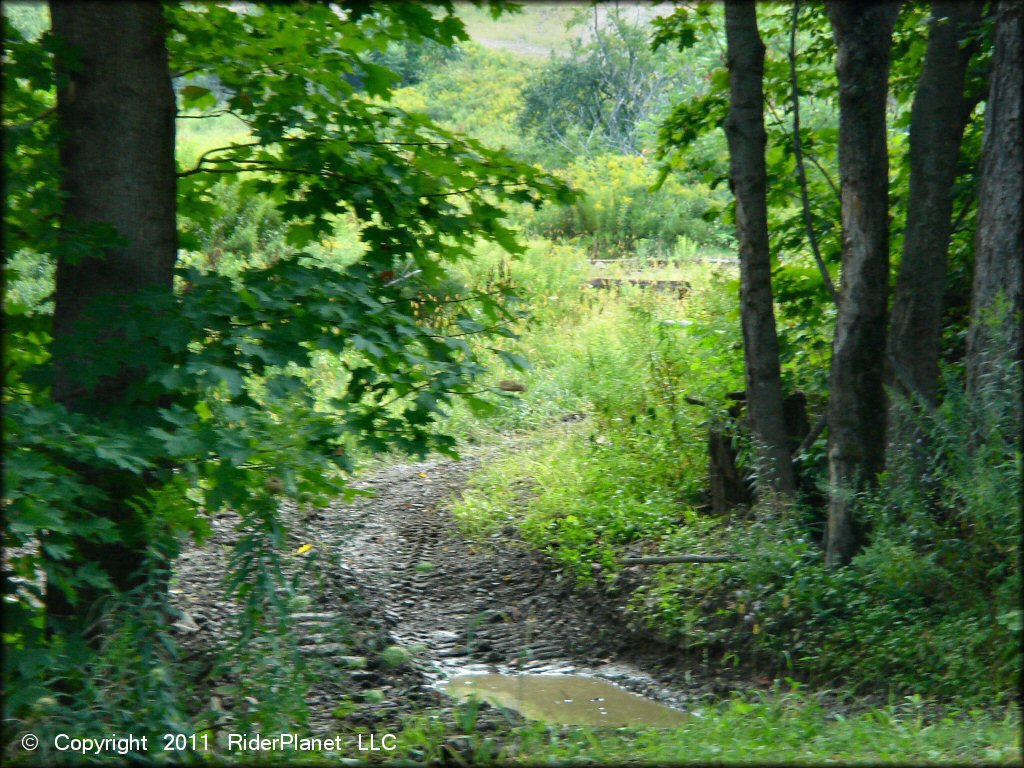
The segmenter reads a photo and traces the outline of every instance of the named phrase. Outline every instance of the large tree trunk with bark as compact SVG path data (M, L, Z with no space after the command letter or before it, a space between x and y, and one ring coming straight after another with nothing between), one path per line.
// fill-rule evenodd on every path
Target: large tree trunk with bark
M910 178L903 251L894 295L889 345L891 370L890 382L896 390L932 405L936 404L941 338L942 303L952 222L953 189L960 145L969 116L970 104L964 93L965 74L974 46L963 45L966 37L981 16L982 4L960 0L937 0L932 5L928 45L912 108L909 141ZM890 442L915 432L890 420ZM890 415L897 418L899 411L891 411Z
M998 3L994 57L985 120L970 327L967 346L967 387L969 395L974 396L993 378L998 378L1008 351L1018 362L1024 359L1024 337L1021 326L1021 313L1024 306L1024 176L1022 97L1024 84L1024 5L1014 0Z
M725 4L725 14L730 82L730 108L725 127L730 151L730 184L736 200L737 239L739 243L741 280L740 289L742 327L744 342L746 390L749 423L761 474L766 486L787 494L795 489L795 476L787 441L779 363L779 347L774 314L767 218L763 79L765 48L758 32L755 7L752 0L733 0Z
M960 0L936 0L932 5L928 45L911 112L909 161L911 169L903 250L893 301L888 356L890 390L900 396L890 403L888 433L890 472L902 465L893 459L901 452L910 452L913 476L923 475L930 449L908 406L933 407L936 403L941 345L943 299L952 221L953 190L961 141L973 105L964 92L965 74L975 46L963 43L981 16L982 4Z
M841 285L830 375L829 434L829 467L830 495L826 561L832 566L848 563L862 542L863 532L854 517L851 493L874 479L884 466L886 405L883 378L884 351L886 347L887 295L889 264L888 207L888 160L886 138L886 104L892 30L898 11L898 3L870 4L835 2L827 4L837 49L836 68L840 91L839 159L841 182L843 240Z
M129 370L104 371L97 383L92 376L105 362L92 356L99 341L117 338L120 311L127 296L153 286L171 292L177 249L176 220L176 181L174 161L175 100L170 77L162 6L156 3L51 2L52 31L68 48L57 57L60 184L65 197L60 228L66 242L112 225L120 239L75 255L62 250L57 263L54 326L54 398L69 409L104 419L117 410L126 418L125 390L141 372ZM120 543L100 545L83 541L75 542L83 559L100 565L118 589L129 589L143 557L142 535L128 502L141 489L139 476L83 466L78 469L88 485L102 490L107 496L95 513L113 521L123 536ZM47 597L50 618L68 618L78 613L60 590L50 586ZM80 606L100 595L80 594Z

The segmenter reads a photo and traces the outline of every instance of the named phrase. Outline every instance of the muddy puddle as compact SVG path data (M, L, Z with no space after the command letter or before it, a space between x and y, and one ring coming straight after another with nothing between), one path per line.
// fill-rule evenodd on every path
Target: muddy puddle
M509 675L491 673L459 675L437 686L456 699L467 700L473 696L495 705L515 710L527 718L568 725L676 727L686 722L683 713L599 679L577 675L530 674Z

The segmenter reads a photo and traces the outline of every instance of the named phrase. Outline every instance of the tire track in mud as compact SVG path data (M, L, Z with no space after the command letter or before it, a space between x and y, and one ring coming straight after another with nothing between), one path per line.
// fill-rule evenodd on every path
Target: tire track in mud
M416 655L431 682L464 671L512 671L577 672L607 679L629 689L677 706L705 693L720 693L733 686L717 675L702 674L673 648L627 626L623 595L614 596L597 588L574 588L550 560L528 548L511 528L476 544L461 534L449 508L472 472L503 450L515 450L510 442L478 450L461 460L440 459L388 467L372 474L360 486L374 488L375 495L348 505L335 504L319 513L322 522L330 521L336 538L326 568L335 567L352 590L357 591L397 645L422 647Z
M605 626L596 626L590 609L567 600L570 591L550 565L509 536L493 538L479 545L462 538L448 508L449 502L480 462L477 457L462 461L438 460L389 468L371 479L377 495L344 510L358 532L336 549L340 568L351 576L354 585L377 615L382 616L396 644L426 646L425 656L445 672L474 663L490 664L500 668L532 668L556 658L605 650L610 640Z
M462 460L440 459L386 466L369 473L353 486L375 492L350 503L340 501L308 513L287 504L281 506L291 545L300 550L312 542L318 566L308 569L302 556L287 555L286 573L299 579L299 608L289 617L296 646L318 667L317 681L306 697L313 733L330 733L338 724L333 712L339 699L372 687L387 691L387 699L350 717L371 723L446 701L432 684L464 671L581 673L604 679L672 706L685 707L699 697L745 686L739 676L715 670L629 624L624 607L626 589L612 593L596 588L574 588L551 560L527 547L512 528L479 542L462 535L449 509L475 470L501 453L517 449L515 438L471 451ZM211 540L184 553L177 563L172 599L184 615L174 627L188 653L201 656L223 645L239 607L229 600L210 600L220 593L231 547L239 536L239 515L229 511L215 516ZM416 663L389 669L376 656L390 643L411 650ZM368 654L369 670L350 667L351 653ZM229 713L245 704L225 697L216 707Z

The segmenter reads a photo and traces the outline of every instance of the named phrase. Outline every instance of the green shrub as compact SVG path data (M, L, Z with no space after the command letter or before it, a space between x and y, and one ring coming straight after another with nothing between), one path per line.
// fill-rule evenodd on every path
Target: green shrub
M183 223L183 235L187 244L194 245L194 249L200 256L200 264L225 274L235 274L247 268L269 266L290 252L284 240L284 218L271 201L264 196L245 194L239 184L222 180L212 187L209 203L217 213L201 228L187 219Z
M510 524L579 579L613 578L623 552L739 552L745 561L705 566L670 565L645 569L643 585L633 594L631 618L695 651L702 649L767 670L862 690L889 690L981 702L1003 699L1019 679L1020 581L1018 561L1021 460L1017 446L1019 374L1011 368L969 403L955 377L948 378L944 403L932 413L916 416L928 449L924 477L913 474L916 453L895 451L877 490L857 498L857 511L871 531L868 543L847 569L825 569L819 536L820 510L768 501L724 518L709 518L699 507L706 474L705 425L724 411L727 391L742 388L743 375L734 281L685 273L695 286L685 302L627 290L619 297L578 288L587 273L580 249L537 242L524 259L504 265L513 283L519 280L535 320L523 326L517 350L534 364L522 377L528 390L484 422L464 419L463 436L481 426L541 428L533 444L477 474L455 508L468 530L486 534ZM552 425L561 407L589 414L588 420L570 426ZM693 324L684 328L664 322L684 315ZM685 402L684 395L702 399L710 409ZM485 258L475 269L500 270Z
M390 42L384 51L371 51L367 59L377 65L385 67L398 75L403 86L409 86L417 84L450 62L456 61L462 56L462 48L458 46L446 46L428 38L417 42L407 40Z
M563 155L576 156L608 151L632 154L639 150L671 99L671 87L684 76L677 58L651 48L647 30L637 17L630 19L616 8L605 13L602 25L593 24L586 42L573 43L558 56L552 55L522 91L523 107L518 120L519 128L560 149ZM568 26L588 27L592 17L585 9L579 9Z
M577 301L546 301L534 295L537 325L526 329L516 349L534 364L523 377L528 392L499 413L496 425L542 427L535 445L514 456L496 461L474 479L455 509L471 532L487 533L508 524L518 525L526 539L587 581L597 572L613 576L620 548L633 543L695 549L709 530L697 509L701 505L706 461L706 409L684 401L687 392L717 403L743 379L731 348L739 335L722 282L705 280L704 289L694 272L695 291L682 305L675 297L625 289L622 296L570 286ZM572 428L554 423L552 403L572 407L590 417ZM514 281L520 267L530 275L530 258L510 266ZM676 323L683 314L694 324L681 327ZM554 246L550 253L572 254L563 246ZM547 260L536 260L532 268L542 272ZM554 396L557 392L571 393L573 399ZM533 279L550 286L536 274Z
M534 232L552 238L579 238L598 256L605 258L635 254L643 242L648 253L664 257L672 255L679 238L684 237L718 254L732 241L726 232L703 218L715 200L721 197L722 191L713 191L700 181L685 182L671 174L657 191L651 189L658 177L657 168L641 156L603 155L571 164L565 171L566 178L573 186L587 194L573 206L548 206L538 211L528 226Z
M970 401L951 378L944 403L931 414L915 413L929 460L922 471L918 451L893 449L889 470L876 490L857 499L857 512L870 526L870 541L846 569L826 570L817 546L808 541L798 510L774 510L762 504L754 524L734 527L729 534L732 550L746 552L747 561L712 570L665 570L638 597L638 608L654 611L661 626L696 645L714 646L822 681L839 681L854 688L892 690L978 701L1002 700L1018 685L1021 632L1019 552L1021 459L1015 438L1020 434L1019 412L1014 405L1019 392L1019 370L1007 360L1007 373ZM701 601L702 610L687 612L682 606Z
M56 270L54 260L48 255L40 255L27 250L23 250L12 255L4 266L4 277L5 281L4 302L6 306L21 305L30 311L52 315L53 309L52 297Z
M471 136L491 148L503 148L514 155L533 162L539 159L544 150L515 126L516 118L522 108L522 90L536 69L536 64L511 53L487 49L469 41L458 46L459 55L430 72L415 85L396 90L392 103L403 109L427 114L445 128Z

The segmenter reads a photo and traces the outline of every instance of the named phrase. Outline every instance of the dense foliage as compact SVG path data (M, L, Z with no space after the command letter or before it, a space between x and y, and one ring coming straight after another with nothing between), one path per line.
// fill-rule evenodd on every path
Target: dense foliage
M930 450L892 449L888 472L856 499L871 536L847 569L825 568L826 431L801 446L799 495L786 503L770 495L721 515L710 514L708 433L724 434L745 480L758 487L755 446L731 395L745 387L736 270L700 262L736 256L724 123L729 105L721 5L682 5L649 27L618 13L581 9L569 30L586 33L558 55L536 58L473 43L450 3L341 4L169 6L169 49L178 103L179 257L173 294L139 293L93 320L120 330L94 349L83 385L120 370L145 371L120 405L100 413L72 412L51 398L55 264L112 243L117 233L61 225L53 56L61 50L41 14L19 4L4 7L4 550L4 730L189 730L201 712L171 637L165 589L171 564L183 548L204 540L218 511L237 511L242 532L225 583L240 608L233 655L218 660L240 695L260 700L244 724L266 729L301 719L310 671L296 664L285 618L291 609L282 501L313 507L352 493L348 477L366 457L392 452L419 456L528 431L522 450L479 471L453 507L468 536L486 537L512 526L575 580L628 600L630 623L676 645L695 662L735 665L777 680L773 698L734 698L681 734L569 734L538 726L519 729L503 756L602 759L762 758L766 749L798 759L1001 759L1011 723L973 708L1008 702L1020 677L1020 363L1007 354L982 392L968 398L963 384L991 18L978 24L966 89L972 106L960 152L944 303L941 398L935 409L895 398ZM811 423L825 412L841 248L835 45L824 8L813 6L758 5L767 54L764 82L772 269L784 390L804 395ZM927 35L924 6L903 5L894 36L888 128L893 277L898 267L909 187L908 128ZM46 585L70 596L99 589L106 599L87 607L99 644L47 627ZM144 552L147 578L132 595L119 594L85 548L115 541ZM846 693L889 694L900 702L847 720L824 712L806 683ZM426 717L409 723L402 744L412 759L442 757L443 724ZM623 569L622 556L733 552L738 562ZM598 291L588 280L636 278L687 283L686 297L629 287ZM467 707L457 711L481 760L496 754ZM116 524L100 513L107 498L128 495L135 516ZM806 211L798 182L797 139L808 184ZM499 389L510 375L525 388L515 399ZM754 721L757 745L735 735ZM802 127L794 137L794 94Z
M483 473L458 507L470 530L512 523L582 580L622 578L614 563L623 552L741 551L745 562L721 567L669 566L653 569L632 597L637 623L650 623L693 650L722 654L724 659L868 690L883 688L984 701L1005 696L1019 681L1020 571L1009 542L1019 535L1021 457L1013 436L1020 433L1020 365L1008 351L984 396L970 401L964 395L963 363L984 88L983 71L990 55L985 20L978 28L966 88L972 107L961 151L946 291L941 405L931 412L911 399L897 406L931 448L923 475L916 450L892 448L887 475L857 502L871 532L868 545L848 569L832 573L821 563L826 462L824 433L801 454L802 500L792 508L768 503L722 520L707 517L703 431L708 424L731 428L745 474L756 483L749 433L727 416L727 393L743 387L737 307L729 301L707 314L706 302L734 294L736 283L706 286L700 277L684 311L694 326L674 328L679 309L636 297L628 311L574 295L568 284L544 286L544 293L558 295L559 314L542 333L522 339L539 368L530 384L543 394L526 396L524 416L555 387L586 394L572 405L593 415L578 433L545 433L526 460L508 460ZM795 71L790 69L792 7L758 8L768 52L765 74L769 211L784 387L805 396L813 421L829 398L827 375L835 308L807 238L814 237L832 282L837 283L840 247L834 42L822 8L808 5L797 12ZM657 21L656 43L708 62L710 86L679 101L660 131L664 190L675 185L676 174L704 174L707 184L722 181L721 128L728 107L724 59L705 59L702 46L715 39L724 44L720 6L699 3ZM907 133L915 84L922 65L925 13L919 6L904 6L894 37L890 132L893 275L898 267L908 185ZM587 178L588 198L556 213L542 210L536 219L550 237L566 234L584 217L624 210L614 167L630 167L628 158L609 158L607 167ZM811 231L806 227L795 170L792 76L799 87L802 148L809 186ZM630 253L627 238L605 236L598 253ZM653 195L623 220L636 227L658 204ZM727 206L712 197L702 219L732 218ZM551 302L537 292L534 311L548 314ZM649 340L641 350L632 345L636 337ZM687 394L707 405L686 403Z
M79 324L81 338L104 338L94 327L120 329L91 350L91 367L77 372L82 387L122 370L146 371L118 405L101 413L72 413L50 398L48 292L15 291L5 299L5 484L7 572L5 579L5 670L7 715L30 716L43 688L65 673L64 691L88 686L90 647L43 621L43 581L75 602L84 585L122 600L87 548L116 540L152 552L147 565L156 580L178 551L183 533L203 537L211 515L227 507L241 512L248 532L239 545L230 582L245 603L246 633L281 614L278 558L284 536L277 510L281 498L314 503L343 492L353 450L452 451L453 441L432 425L455 396L486 406L470 383L483 369L465 336L509 336L501 290L466 292L447 278L447 265L467 257L478 240L493 241L513 254L521 250L503 208L568 194L565 187L544 173L439 127L427 118L386 104L399 77L365 55L396 40L428 38L446 47L465 34L455 16L435 20L426 6L406 5L338 12L326 6L271 7L254 13L214 5L169 9L172 69L189 73L177 91L189 119L225 114L244 125L247 138L207 149L178 172L184 248L204 247L205 257L182 264L175 293L141 292ZM61 43L48 34L34 42L5 22L5 72L7 195L6 280L18 282L17 263L35 273L76 249L103 247L115 234L99 230L55 241L52 220L61 202L56 190L51 51ZM361 243L354 259L311 247L335 232L339 220L351 222L345 234ZM337 371L330 397L314 396L306 384L325 354L332 357ZM135 510L133 519L114 523L102 514L104 495L127 497ZM141 659L144 674L165 664L162 652ZM225 249L236 255L232 262L219 262Z
M582 199L570 206L546 205L533 219L529 227L539 234L558 239L576 239L591 248L595 258L683 256L687 242L706 251L724 250L730 240L719 228L704 219L725 191L714 192L693 174L669 176L656 190L651 190L658 178L652 163L638 155L601 155L572 163L562 172L574 186L588 193Z
M640 151L643 131L648 130L664 106L668 83L676 74L667 60L658 58L647 44L645 30L629 21L618 8L607 14L604 24L600 23L599 8L582 9L570 26L591 23L588 43L575 43L566 56L554 57L523 92L523 108L518 121L522 128L536 132L539 137L558 146L567 158L582 154L586 156L608 151L629 155Z
M511 273L531 301L535 326L524 329L514 349L534 363L522 379L528 388L521 401L502 408L483 423L457 410L454 426L469 438L488 440L484 427L540 430L525 451L493 463L474 478L455 509L468 534L483 538L511 524L579 581L629 590L634 624L651 627L685 648L696 663L706 655L773 674L865 691L886 691L987 705L1011 694L1019 677L1019 565L1015 554L1020 532L1020 457L1015 403L1021 386L1019 369L1006 359L1006 375L978 403L966 401L955 368L947 372L948 398L934 414L915 417L936 447L923 481L900 470L914 458L900 453L878 489L861 500L873 527L872 541L847 570L828 571L821 560L822 516L812 497L792 507L768 503L720 518L707 513L707 425L729 423L727 393L743 386L734 282L726 276L710 278L696 265L671 275L688 279L694 289L682 308L675 300L633 292L622 300L579 288L579 252L536 246ZM617 564L625 554L741 553L743 563L648 567L645 575ZM556 422L565 410L589 414L576 430ZM740 462L748 462L749 437L737 432ZM805 465L823 461L824 445L810 447ZM970 450L983 434L984 448Z

